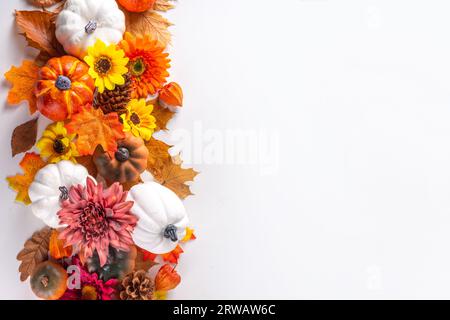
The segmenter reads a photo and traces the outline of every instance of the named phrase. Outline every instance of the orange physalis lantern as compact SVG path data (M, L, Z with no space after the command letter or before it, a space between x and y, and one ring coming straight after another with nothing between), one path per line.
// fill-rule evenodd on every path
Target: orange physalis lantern
M64 247L64 243L62 240L58 239L59 232L56 230L52 230L52 231L49 244L49 248L50 256L55 259L58 260L66 257L70 257L72 254L72 247Z
M119 4L123 6L127 11L134 12L143 12L153 8L154 4L157 0L118 0Z
M183 103L183 92L181 88L177 83L173 82L171 82L162 88L159 93L159 102L162 106L171 108L182 107Z

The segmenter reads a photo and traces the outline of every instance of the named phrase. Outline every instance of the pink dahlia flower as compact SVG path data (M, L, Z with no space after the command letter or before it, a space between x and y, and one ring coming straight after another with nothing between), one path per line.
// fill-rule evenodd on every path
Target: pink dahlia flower
M131 234L137 222L137 217L133 215L130 211L133 205L133 201L126 201L127 194L119 183L115 183L105 191L102 184L96 184L92 179L88 177L86 187L79 185L72 187L69 192L69 199L62 202L62 208L58 213L61 225L68 225L60 234L59 238L65 241L65 246L72 245L80 249L79 255L85 259L91 257L96 249L99 257L101 267L107 262L107 258L110 246L123 251L129 251L131 245L133 245Z

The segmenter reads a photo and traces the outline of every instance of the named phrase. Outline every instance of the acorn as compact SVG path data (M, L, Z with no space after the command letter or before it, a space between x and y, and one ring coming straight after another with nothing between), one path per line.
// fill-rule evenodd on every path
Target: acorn
M183 93L182 89L179 84L175 82L171 82L162 88L159 92L159 96L158 101L161 106L167 108L172 112L176 112L178 108L182 107L183 103Z

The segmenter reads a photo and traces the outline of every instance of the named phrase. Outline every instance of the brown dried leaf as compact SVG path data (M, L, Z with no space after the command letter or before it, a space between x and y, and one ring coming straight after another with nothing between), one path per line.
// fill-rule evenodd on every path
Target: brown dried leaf
M48 7L56 4L57 3L61 2L63 0L29 0L30 3L35 6L40 7Z
M155 39L161 42L163 46L167 46L171 41L171 35L168 29L172 24L158 13L154 11L147 11L143 13L134 13L123 10L126 18L127 31L135 35L143 35L147 34L151 35Z
M152 137L147 143L146 141L146 146L149 151L149 155L147 161L147 170L152 173L153 176L161 176L163 168L166 162L170 160L171 157L169 153L171 146L163 142Z
M21 281L25 281L29 276L31 276L36 266L40 263L47 260L48 258L49 243L52 229L47 226L39 231L35 232L30 239L25 242L24 247L17 256L17 260L21 261L19 268L19 272L21 273L20 278Z
M92 156L82 156L76 158L77 163L78 163L84 166L88 171L89 175L90 175L95 178L96 177L97 177L98 172Z
M155 117L156 121L156 125L155 132L162 130L168 130L167 126L168 122L172 119L175 114L176 113L172 112L167 108L162 107L158 102L157 99L152 101L148 104L153 104L153 108L152 115Z
M156 0L156 1L153 7L153 10L166 12L174 8L176 6L170 2L172 0Z
M18 154L27 151L33 147L36 141L37 135L37 118L20 125L14 129L11 140L12 155L13 157Z
M54 19L56 15L55 13L47 11L16 11L16 22L19 29L25 37L28 43L28 45L39 50L47 53L51 56L56 56L60 55L64 52L55 35L55 28Z
M154 176L156 180L164 186L170 189L178 195L182 200L189 196L194 194L190 191L190 187L185 182L193 181L198 172L197 172L191 168L185 169L181 167L181 164L174 164L171 158L170 161L166 161L159 176Z

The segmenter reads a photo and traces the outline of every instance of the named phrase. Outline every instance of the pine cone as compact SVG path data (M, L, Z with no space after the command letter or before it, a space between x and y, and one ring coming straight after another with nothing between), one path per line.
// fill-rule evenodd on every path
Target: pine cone
M126 275L122 282L122 290L120 293L120 300L151 300L154 288L154 284L152 280L144 270L139 270Z
M103 93L95 92L94 101L94 108L101 108L105 115L112 112L117 112L119 115L125 113L127 104L130 102L132 89L131 84L131 78L129 74L124 75L125 79L125 84L120 86L116 86L114 90L105 90Z

